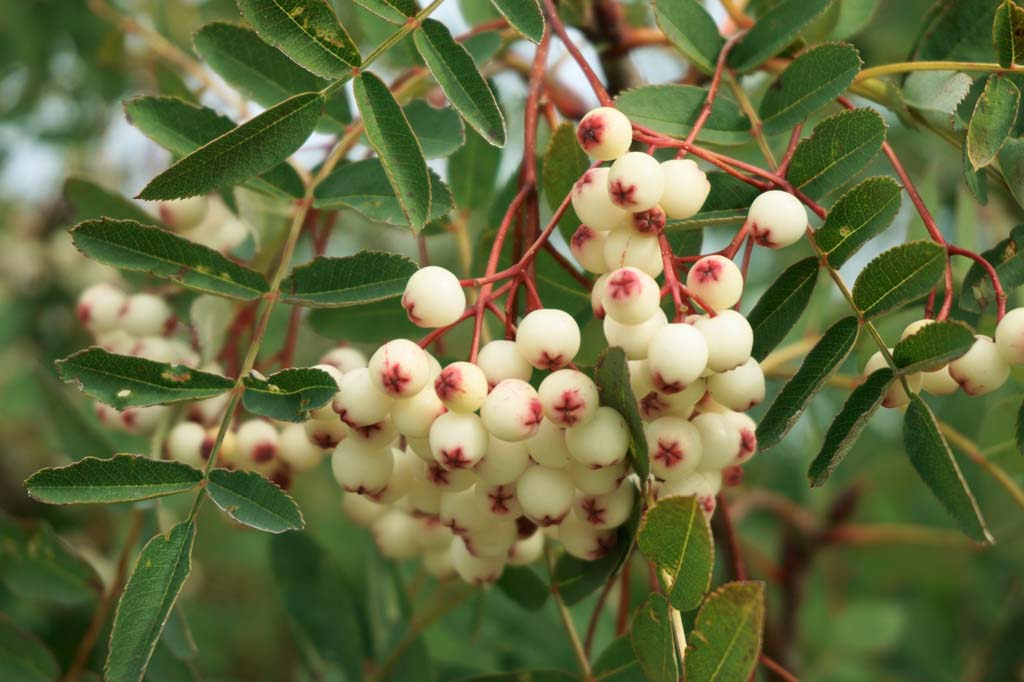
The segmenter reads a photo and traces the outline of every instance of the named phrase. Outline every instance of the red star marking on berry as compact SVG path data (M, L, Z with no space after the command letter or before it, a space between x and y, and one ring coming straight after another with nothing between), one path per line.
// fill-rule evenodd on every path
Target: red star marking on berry
M660 372L655 372L652 376L652 381L659 392L670 395L680 392L686 388L680 381L668 381Z
M499 485L488 493L489 502L491 511L496 514L506 514L510 513L511 509L509 502L514 499L514 495L508 490L505 489L509 486Z
M91 307L83 302L76 307L76 314L79 320L82 325L88 325L91 318Z
M528 410L523 422L524 426L531 428L539 426L543 418L543 410L540 401L535 398L528 403Z
M433 462L428 464L426 471L427 479L432 483L440 487L447 487L450 483L450 475L448 471L443 468L438 462Z
M445 466L450 469L459 469L468 467L473 463L465 454L462 446L456 446L449 449L442 449L440 453L442 459Z
M616 545L617 539L615 534L600 535L597 539L597 547L592 554L593 559L600 558L608 554L612 548Z
M201 444L200 453L201 457L204 461L209 459L211 455L215 441L215 438L211 436L206 436Z
M609 193L613 202L620 207L627 208L635 203L635 196L637 189L635 184L627 184L622 181L617 179L612 182L609 187Z
M581 225L573 235L571 239L571 246L575 249L579 250L584 248L585 244L594 238L594 231L585 225ZM83 319L83 325L85 322Z
M773 247L775 244L771 237L771 229L760 228L757 223L753 223L751 227L751 234L755 242L760 245L768 247Z
M126 411L121 413L120 417L121 421L125 428L129 429L134 428L137 424L138 418L135 412L131 411Z
M164 324L163 329L164 336L170 335L174 330L177 325L177 317L173 316L168 317Z
M593 171L588 171L580 178L574 186L574 191L577 193L582 193L584 187L594 182Z
M323 449L335 448L340 441L328 433L314 433L312 439L315 444Z
M461 387L462 381L461 372L456 368L450 367L443 370L438 376L434 385L437 396L442 400L449 400L454 394L463 390Z
M731 487L740 485L743 479L743 468L738 465L732 465L722 470L724 485Z
M709 515L715 510L716 506L716 501L714 496L709 495L705 496L701 496L698 500L702 507L705 513Z
M627 270L622 270L613 277L609 279L606 285L606 291L614 300L621 300L633 297L639 293L641 286L640 280L634 272Z
M605 509L600 507L594 497L586 497L581 505L585 515L585 520L590 523L596 525L600 525L605 523Z
M405 385L411 382L411 377L408 372L404 371L401 365L397 363L393 364L387 363L381 377L383 385L387 392L397 395L401 394Z
M261 443L253 449L252 456L253 461L263 463L271 461L276 453L276 447L271 443Z
M546 515L542 518L537 520L537 525L544 527L548 527L559 524L563 521L569 512L564 513L557 516Z
M383 428L382 423L376 423L365 426L351 426L351 428L364 438L368 439Z
M605 127L605 122L602 116L596 115L592 115L581 122L577 130L577 138L582 148L588 150L599 144Z
M657 206L642 212L633 213L631 217L632 223L635 229L642 234L656 234L664 228L666 221L666 216L664 212L661 208Z
M545 369L558 369L564 365L563 354L551 354L546 351L542 351L538 364Z
M573 426L580 420L580 414L585 407L585 402L579 396L577 390L567 390L562 392L558 402L552 407L558 415L557 421L568 426Z
M750 429L742 429L740 433L741 441L739 456L740 459L744 460L753 455L757 448L757 444L756 433Z
M415 303L406 293L402 298L401 304L406 311L410 321L416 324L420 323L422 320L414 313L415 307Z
M702 284L710 282L717 282L721 273L722 265L714 259L707 259L696 266L695 271L699 282Z
M650 418L659 414L669 405L661 397L657 392L652 391L640 399L640 411L645 418Z
M525 516L519 516L515 522L517 526L517 536L521 539L530 538L537 529L537 525Z
M668 468L672 468L682 461L685 455L678 441L667 441L659 439L657 445L657 449L653 456L656 460L660 461Z

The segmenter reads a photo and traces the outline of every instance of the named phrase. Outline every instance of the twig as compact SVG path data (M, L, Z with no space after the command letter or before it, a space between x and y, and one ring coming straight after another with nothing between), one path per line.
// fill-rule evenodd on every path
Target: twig
M554 567L554 558L549 547L545 545L545 557L550 579L552 598L556 605L561 621L570 641L572 649L584 678L588 681L592 676L592 672L588 657L574 624L570 613L560 593L557 583L554 578L555 574Z
M1024 491L1003 468L986 457L972 440L946 422L939 421L938 425L941 432L952 445L968 456L971 460L994 478L1010 495L1018 506L1024 509Z
M773 659L763 654L761 654L759 658L760 663L787 682L799 682L799 679L780 664Z

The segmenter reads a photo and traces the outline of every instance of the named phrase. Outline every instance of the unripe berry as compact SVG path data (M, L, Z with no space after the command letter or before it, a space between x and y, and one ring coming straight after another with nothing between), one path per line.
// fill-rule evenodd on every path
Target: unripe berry
M362 527L369 527L390 510L387 506L376 502L363 495L352 493L346 493L342 496L341 505L342 511L349 520Z
M742 273L732 260L719 255L709 255L696 262L687 274L687 287L696 296L715 311L720 311L731 308L740 300L744 286Z
M634 267L624 267L611 272L603 287L602 296L603 307L607 315L622 324L640 324L655 315L660 306L660 288L650 275Z
M207 215L209 204L207 197L203 196L198 196L183 199L158 202L157 209L160 220L168 226L179 232L189 230L199 225Z
M446 412L446 408L438 397L433 387L429 384L413 397L395 401L391 409L391 418L397 432L407 437L418 438L424 438L429 435L430 427L437 418Z
M477 557L496 559L504 561L518 538L517 527L515 521L510 519L491 519L487 526L472 530L462 538L469 552Z
M711 395L717 402L730 409L743 412L764 400L766 391L764 375L758 362L752 356L746 362L731 370L713 375L708 379L708 389Z
M579 328L575 320L565 311L554 308L545 308L532 311L523 318L518 327L516 335L516 347L522 357L535 368L553 370L562 368L571 362L580 348L581 338Z
M560 524L571 509L574 496L574 489L572 481L565 469L553 469L537 465L528 468L521 476L516 484L516 497L525 515L540 526L545 527Z
M588 156L603 161L616 159L627 152L632 142L632 126L625 114L611 107L599 107L588 112L581 120L576 131L577 139L581 147Z
M348 428L335 414L332 418L324 419L313 419L308 421L303 425L306 437L313 444L325 451L334 449L348 435Z
M1001 387L1009 378L1010 366L993 340L985 335L976 335L974 344L967 353L949 364L949 372L952 377L968 395L977 396L984 395Z
M445 469L437 460L426 464L425 475L426 481L443 493L464 491L469 488L476 482L477 478L473 471L469 469Z
M675 496L686 497L696 497L706 517L710 519L717 505L716 497L721 488L722 476L720 472L703 472L699 471L681 479L666 483L659 488L658 499L664 499Z
M197 468L204 468L205 462L201 453L206 434L202 426L194 422L181 422L173 427L168 433L165 446L166 453L169 458Z
M566 431L566 444L573 458L580 463L595 467L604 467L613 465L624 460L628 450L630 441L629 429L622 415L611 407L601 406L589 422L572 427Z
M495 340L486 344L481 348L477 360L477 364L484 373L489 385L493 387L505 379L519 379L525 381L529 381L532 375L533 368L519 352L516 341L504 340Z
M478 366L469 362L459 361L448 365L436 378L433 385L436 394L445 407L456 412L473 412L481 407L488 394L488 380L482 369Z
M552 373L541 382L538 393L545 416L555 424L564 427L569 427L589 421L596 412L599 402L598 388L591 378L579 371L571 369L563 369Z
M619 226L625 218L627 212L613 203L608 188L609 168L600 167L587 170L575 184L572 191L571 202L575 212L582 223L587 225L592 229L600 231L607 231Z
M268 473L276 469L280 443L280 437L276 428L270 423L261 419L251 419L241 424L235 433L238 452L238 465L240 469Z
M504 568L504 563L502 559L479 557L473 556L462 539L457 537L452 540L450 551L451 564L455 571L464 582L474 585L485 585L495 582L500 578Z
M604 255L604 243L609 233L592 229L585 224L581 224L570 238L570 250L577 261L585 270L597 274L602 274L608 271Z
M300 473L314 469L322 461L324 453L322 449L309 441L303 424L287 424L282 429L279 435L280 445L279 451L280 459L286 463L293 471Z
M651 471L656 477L665 480L674 480L688 475L700 465L703 455L703 445L698 428L685 419L679 417L667 416L658 418L644 426L645 437L647 442Z
M573 516L582 521L598 529L606 529L617 528L627 521L632 511L636 496L636 489L631 480L625 480L613 491L607 494L599 495L588 495L584 493L577 493L573 510Z
M514 483L531 463L526 441L514 442L504 441L489 434L487 453L477 465L474 470L480 480L490 485L501 485Z
M757 425L751 417L745 413L739 412L728 411L724 413L727 420L738 430L740 437L740 450L733 462L733 466L742 464L750 460L757 452L757 439L756 435Z
M603 329L606 340L609 346L618 346L622 348L629 360L640 360L646 358L651 340L660 329L668 324L667 315L659 308L650 318L638 324L630 325L621 324L610 317L606 317L603 322Z
M418 326L425 328L436 328L448 326L458 320L465 310L466 304L466 297L457 277L447 269L436 266L427 266L419 270L410 277L403 294L402 303L410 320Z
M686 159L672 159L661 163L661 169L664 176L664 193L660 204L669 218L676 220L689 218L699 212L709 194L711 187L706 175L693 160Z
M609 232L603 246L604 257L608 269L615 269L625 267L632 267L644 272L652 277L656 277L663 272L663 259L660 243L657 236L639 234L628 227L620 227Z
M545 539L543 533L536 529L532 534L525 538L519 539L508 552L507 560L510 565L523 566L528 565L540 559L543 553Z
M325 405L310 411L310 417L313 419L337 419L337 415L334 411L332 402L330 401ZM341 382L344 373L332 365L326 364L313 365L313 369L317 369L326 373L334 379L336 386L336 392L340 387Z
M707 471L716 472L733 463L736 458L740 453L743 445L740 432L739 425L727 417L725 412L705 412L694 417L691 422L698 430L703 448L701 459L696 470L703 472Z
M568 554L580 559L590 561L598 559L606 555L616 543L616 534L614 530L600 530L594 526L577 518L575 514L569 514L558 527L558 536Z
M1024 307L1013 309L1007 312L997 326L995 333L995 342L1001 355L1006 362L1013 365L1024 364Z
M525 441L530 457L537 463L548 468L565 468L572 458L566 445L564 429L547 419L543 419L536 434Z
M896 377L890 384L882 403L883 407L892 408L902 407L910 403L911 397L905 390L901 381ZM888 367L887 361L880 350L873 354L865 366L863 376L868 377L877 370ZM919 372L905 376L911 390L915 393L920 392L922 385L922 378ZM889 349L890 355L893 349Z
M436 419L430 429L429 437L431 450L437 462L447 469L469 469L476 465L485 455L488 443L488 434L483 422L476 414L447 412Z
M709 348L704 336L692 325L684 323L674 323L662 327L653 337L648 348L648 357L649 369L654 386L659 393L672 394L681 392L702 376L707 367L709 354Z
M782 248L797 242L805 233L809 221L806 209L797 197L784 191L772 190L760 195L753 201L748 212L747 221L751 235L758 244L771 248Z
M626 223L629 228L634 232L640 235L656 237L664 228L667 221L666 213L660 205L656 205L648 210L630 214Z
M335 450L331 457L332 472L339 485L346 491L352 493L374 495L384 490L392 474L394 466L394 458L391 448L387 447L374 450L360 447L351 447L344 441Z
M396 560L402 560L411 559L419 553L417 538L419 531L419 524L409 515L401 511L392 509L375 521L371 527L373 538L379 552L385 557Z
M368 368L359 368L344 374L339 389L333 400L333 409L344 423L353 428L364 427L380 422L387 416L394 402L394 398L383 393L375 387Z
M368 359L360 350L347 346L339 346L325 353L319 360L319 364L332 366L343 374L358 368L364 368L368 366Z
M652 156L643 152L628 152L617 159L609 168L607 189L613 204L629 212L644 211L656 205L662 198L664 190L664 177L659 162Z
M124 330L135 337L160 336L166 334L172 329L175 321L173 314L166 302L162 298L149 294L141 293L129 296L119 312L119 323Z
M513 442L525 440L535 434L543 418L543 411L539 397L535 389L527 382L517 379L506 379L495 386L484 402L480 410L480 416L487 431L500 439Z
M484 516L490 516L496 519L513 520L521 515L522 511L515 496L515 484L488 485L479 481L473 488L477 503Z
M83 291L78 298L76 313L81 324L95 335L114 330L119 323L119 317L121 309L126 303L127 297L121 289L106 283L99 283L91 286ZM600 258L603 264L603 251Z
M607 281L610 277L610 273L605 273L596 279L591 290L590 297L591 309L593 314L596 319L603 320L606 315L603 298Z
M753 344L753 331L747 319L737 311L727 309L719 312L713 317L705 317L696 321L694 326L705 339L708 350L707 368L714 372L726 372L746 363L751 356Z
M381 346L371 357L368 366L373 385L383 393L394 398L408 398L415 395L426 386L430 378L430 368L426 352L415 343L407 339L395 339Z
M441 523L457 535L464 536L472 531L484 528L493 522L481 510L474 487L470 487L464 490L444 493L441 497L439 516Z
M416 544L419 551L424 553L443 550L447 552L453 536L449 529L443 526L437 516L425 516L410 514L414 519L417 525L416 536Z
M592 468L588 465L572 460L568 465L567 470L576 488L581 492L588 495L603 495L611 492L616 489L625 477L627 472L627 463L623 461L607 467Z
M390 448L393 460L393 467L391 475L387 483L383 489L372 495L374 500L386 504L394 504L403 499L412 487L417 475L423 472L423 462L414 454L395 447Z
M352 447L358 447L374 449L390 446L398 435L390 415L377 423L351 429L345 441Z

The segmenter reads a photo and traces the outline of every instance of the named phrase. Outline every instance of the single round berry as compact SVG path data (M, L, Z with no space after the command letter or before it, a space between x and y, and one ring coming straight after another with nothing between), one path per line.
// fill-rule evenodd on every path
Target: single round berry
M765 379L759 363L753 358L749 358L746 362L731 370L715 374L708 378L708 390L713 398L719 403L732 410L745 411L764 400L766 392Z
M221 467L239 468L239 451L236 434L229 430L224 435L217 453L217 465ZM204 463L209 461L218 437L220 426L207 428L201 450L201 456Z
M563 369L552 373L542 381L538 390L538 394L545 417L556 425L563 427L569 427L588 422L595 415L599 402L598 389L593 380L585 374L577 370Z
M703 444L698 429L686 419L672 416L665 416L645 424L644 431L652 473L658 478L665 480L674 480L685 476L696 470L703 456Z
M342 511L348 519L359 526L368 528L390 510L386 505L380 504L363 495L352 493L347 493L342 496L341 505Z
M543 418L543 409L537 391L527 382L517 379L506 379L498 384L488 395L480 410L480 418L489 433L502 440L515 442L524 440L534 435L537 431Z
M472 486L460 491L442 493L439 515L441 523L455 534L460 536L464 536L472 531L484 528L493 521L483 514L480 508L474 488Z
M172 329L174 324L174 315L165 301L161 298L151 294L141 293L129 296L119 312L119 323L126 332L136 337L159 336L164 335Z
M665 416L673 416L688 419L706 394L706 379L700 378L691 383L682 391L671 394L660 393L652 388L650 392L642 394L638 401L639 410L643 419L650 421Z
M909 403L911 399L899 378L894 378L890 385L882 402L882 406L889 408L903 407ZM889 366L882 352L878 351L871 356L864 369L863 376L868 377L874 372ZM920 392L922 385L922 378L919 372L905 376L905 378L911 390L915 393ZM889 349L890 355L893 349Z
M636 398L638 399L650 392L655 390L654 384L650 373L649 362L646 358L641 360L628 360L627 365L629 376L631 391Z
M201 453L206 434L205 430L200 424L193 422L182 422L172 427L167 436L165 446L166 453L169 458L197 468L203 468L205 461Z
M417 477L422 476L423 464L416 454L394 447L390 448L393 460L393 469L387 484L382 490L372 495L373 499L379 502L393 505L406 497Z
M449 545L451 537L449 533L449 544L441 549L424 552L421 558L423 568L430 576L439 581L447 580L455 576L456 572L452 563Z
M595 274L603 274L609 270L605 259L604 250L605 241L609 233L593 229L582 223L569 240L570 249L577 262L586 270Z
M83 291L78 298L76 313L81 324L95 335L114 330L118 326L121 309L125 306L128 297L121 289L106 283L99 283L91 286ZM603 250L600 257L603 264Z
M662 198L664 190L664 177L659 162L652 156L643 152L629 152L617 158L609 169L607 190L613 204L629 212L640 212L654 207Z
M704 338L708 349L707 368L714 372L726 372L742 365L751 357L753 342L753 331L747 319L737 311L727 309L719 312L713 317L705 317L698 320L693 325Z
M660 305L660 289L653 277L639 269L632 267L622 267L610 273L603 287L602 298L603 307L607 316L622 324L640 324L655 315Z
M434 552L440 550L447 552L453 536L449 529L445 528L437 516L427 516L411 513L417 524L416 539L416 545L421 553Z
M968 395L977 396L984 395L1001 387L1009 378L1010 366L993 340L985 335L976 335L974 344L968 352L949 364L949 372L952 377Z
M513 520L521 515L521 509L516 498L514 483L494 485L489 485L479 481L474 487L474 494L479 508L484 515L504 520Z
M739 431L740 437L740 450L731 466L743 464L748 461L756 454L758 449L756 432L757 426L756 422L748 415L742 412L727 411L724 414L727 420Z
M279 452L280 458L294 471L299 473L311 470L320 464L324 455L324 450L309 441L303 424L286 424L279 433L280 447Z
M624 209L614 204L608 190L610 169L602 167L587 170L573 186L571 201L574 211L581 222L598 231L607 231L619 226L625 218L627 213Z
M331 376L335 383L335 391L339 390L344 373L333 365L325 364L318 364L311 368L322 371ZM309 414L311 419L336 419L337 416L333 409L332 401L318 408L311 409ZM220 373L219 367L216 371Z
M395 401L391 409L390 415L396 431L403 436L414 438L426 438L429 434L430 428L436 419L447 411L431 385L427 386L414 396Z
M425 387L430 377L430 366L425 351L415 343L407 339L395 339L383 345L371 356L368 367L375 387L385 394L394 398L408 398L413 396Z
M955 379L951 376L948 365L934 371L924 372L920 373L922 381L922 390L934 395L950 395L954 393L959 389L959 385Z
M705 472L697 471L688 476L681 479L666 483L660 487L658 494L659 500L675 496L686 497L696 497L706 517L711 517L717 505L716 498L721 488L722 482L722 476L720 472Z
M270 422L259 419L253 419L242 423L238 428L235 435L238 451L238 465L240 469L268 473L276 468L280 444L279 432Z
M387 416L394 403L394 398L382 392L375 387L369 368L359 368L344 374L338 390L333 399L332 406L343 422L352 428L366 427L379 422Z
M746 223L755 242L770 248L783 248L797 242L805 233L808 222L807 208L793 195L783 191L771 190L760 195L754 199L749 209Z
M209 202L206 196L197 196L183 199L162 201L157 204L157 209L160 220L169 227L179 231L187 231L199 226L207 214L209 207Z
M530 457L526 441L513 442L505 441L489 434L487 452L483 459L478 463L474 470L481 481L491 485L500 485L514 483L530 464Z
M573 516L589 525L599 529L607 529L616 528L624 524L628 519L633 508L636 496L636 489L631 480L624 480L616 489L609 493L600 495L589 495L585 493L577 493L573 509Z
M435 516L440 512L441 490L426 479L426 467L420 460L420 468L415 470L404 501L405 507L413 514ZM412 455L418 459L418 455Z
M662 273L664 264L659 238L654 235L639 234L628 227L620 227L609 232L603 246L604 257L608 269L614 269L628 267L639 269L652 277L656 277Z
M648 348L648 359L650 375L655 388L659 393L672 394L681 392L701 377L708 365L709 345L702 334L692 325L684 323L673 323L660 328L652 338Z
M462 538L467 548L473 556L504 561L518 538L517 525L513 519L495 519L491 517L490 523L485 527L473 530L466 534Z
M425 477L428 483L443 493L463 491L469 488L478 480L472 469L447 469L435 460L426 464Z
M606 317L603 322L603 329L606 340L609 346L618 346L622 348L629 360L640 360L646 358L651 340L658 331L668 324L667 315L659 308L650 318L638 324L626 325L620 323L610 317Z
M599 107L587 113L580 122L576 131L578 142L586 154L592 158L603 161L616 159L627 152L632 142L632 126L625 114L611 107Z
M1024 307L1009 310L997 325L995 333L995 342L1001 355L1006 362L1013 365L1024 364Z
M592 287L590 295L591 310L595 318L601 320L605 319L606 313L604 307L603 298L607 281L610 277L610 273L604 273L597 278Z
M483 371L489 386L493 387L505 379L517 379L525 381L529 381L532 375L533 368L519 352L517 342L503 339L489 342L480 349L476 364Z
M648 210L630 214L626 224L631 230L640 235L649 236L657 236L664 228L667 221L666 213L660 205L656 205Z
M402 299L402 305L411 321L419 327L428 328L439 328L455 323L463 313L466 306L466 297L457 277L447 269L436 266L427 266L414 273L407 282Z
M540 559L543 553L544 547L544 534L536 529L532 534L525 538L518 539L508 553L507 560L510 565L523 566L531 564Z
M475 364L463 361L451 363L436 377L433 387L436 395L447 409L457 412L473 412L480 408L487 396L488 390L488 380L482 369Z
M474 556L469 550L463 538L454 538L450 547L450 554L451 564L455 571L464 582L474 585L485 585L497 581L503 573L504 563L502 559L481 557Z
M625 420L619 412L609 406L600 406L589 422L575 426L566 430L566 444L573 458L580 463L594 467L605 467L613 465L624 460L629 447L630 433Z
M358 368L364 368L368 366L368 359L360 350L347 346L339 346L329 351L322 356L319 361L319 365L328 365L335 368L343 374Z
M469 469L476 465L486 454L488 442L488 434L483 422L476 414L447 412L436 419L430 427L429 438L431 450L437 462L447 469Z
M391 448L387 447L376 449L349 446L347 442L341 442L334 451L331 458L332 472L337 482L346 492L373 495L379 493L387 486L394 468L394 458Z
M532 311L523 318L518 327L516 335L516 347L523 359L535 368L551 370L559 369L569 364L579 350L581 341L580 330L575 320L565 311L553 308L545 308Z
M698 471L712 471L716 472L733 463L736 458L740 453L742 446L742 440L738 425L728 418L724 412L705 412L694 417L691 422L697 429L703 447L702 456L697 468Z
M376 423L360 427L351 428L344 442L350 446L374 449L390 446L398 435L390 415Z
M614 547L616 540L616 533L612 530L602 530L593 525L577 518L575 514L569 514L558 527L558 537L568 554L577 558L588 561L596 560L604 556Z
M565 442L565 430L556 424L547 419L543 419L536 434L525 441L530 457L536 463L549 468L565 468L572 458Z
M540 526L546 527L559 524L570 511L574 497L574 487L571 479L565 469L556 469L535 465L523 472L516 484L516 497L525 515Z
M685 159L672 159L661 163L661 168L664 178L664 193L660 203L668 218L678 220L689 218L696 214L702 207L710 191L711 187L706 175L693 160Z
M588 465L572 460L568 465L567 470L576 488L585 495L603 495L614 491L626 476L627 472L627 463L623 461L607 467L592 468Z
M915 334L927 325L931 324L936 320L930 319L920 319L908 325L901 334L900 340L904 340L909 337Z
M743 290L743 275L733 261L720 255L712 255L699 259L687 274L687 288L704 304L711 307L715 312L731 308L740 300Z
M385 557L396 560L404 560L414 558L419 552L417 538L419 531L419 524L409 515L401 511L393 509L384 514L372 524L371 531L375 543L379 552Z
M334 415L326 419L311 419L303 424L304 431L307 439L313 444L325 451L334 449L340 442L346 438L350 429Z

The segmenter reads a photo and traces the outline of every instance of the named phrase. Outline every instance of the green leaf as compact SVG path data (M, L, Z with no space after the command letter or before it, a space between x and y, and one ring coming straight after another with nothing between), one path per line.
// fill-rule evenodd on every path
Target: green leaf
M211 109L170 97L138 97L124 103L124 108L129 122L150 138L176 155L183 156L236 129L234 122ZM248 180L244 185L258 191L285 198L300 198L304 190L302 181L295 170L287 164L279 164L259 177Z
M234 262L217 251L189 240L163 229L129 220L101 219L82 222L70 231L76 247L88 257L120 269L149 273L178 283L185 287L206 293L242 300L253 300L259 298L269 290L269 286L261 274Z
M999 169L1006 181L1011 193L1019 205L1024 207L1024 138L1011 138L1004 145L999 155Z
M599 656L593 666L593 672L596 677L603 682L646 682L633 648L628 634L614 640Z
M356 4L366 9L384 20L394 24L402 24L417 14L418 10L415 0L353 0Z
M756 434L759 448L764 451L779 443L795 424L812 399L848 356L856 341L859 331L859 323L856 317L851 316L842 319L831 326L807 355L802 365L780 391L758 425Z
M768 288L748 315L748 320L754 332L754 342L752 356L760 362L776 347L795 326L810 300L816 283L820 265L817 258L812 256L798 261L786 269Z
M318 545L305 533L285 533L271 537L269 545L273 582L279 592L284 608L299 636L300 641L309 642L320 657L339 667L348 680L363 680L363 662L371 657L360 619L360 613L353 605L359 601L356 592L342 571Z
M184 366L157 362L142 358L113 354L99 347L90 347L55 363L60 379L65 382L75 381L86 394L117 409L200 400L217 396L233 388L235 382L225 377Z
M264 107L271 107L296 94L323 90L330 82L311 73L262 40L254 30L219 20L204 25L193 35L193 42L198 53L208 65L237 90ZM332 119L338 129L348 123L351 117L346 96L330 96L324 114Z
M0 611L0 678L14 682L54 682L60 678L60 668L54 656L32 632L21 628L5 614Z
M1011 291L1024 283L1024 225L1018 225L1012 229L1008 237L989 250L981 253L982 257L993 265L1005 291ZM995 301L995 294L985 269L977 263L973 263L964 278L959 299L959 305L966 310L977 313L981 312Z
M814 238L834 268L839 268L868 241L885 230L895 219L901 204L901 187L893 178L886 176L876 176L866 179L843 194L830 210L822 227L815 232Z
M839 7L839 14L828 37L832 40L844 40L858 33L868 26L873 18L882 0L840 0Z
M465 132L462 120L452 107L435 108L423 100L415 100L402 108L415 135L419 141L426 159L447 158L465 143Z
M90 413L83 409L82 401L72 399L77 397L51 376L40 376L38 384L45 409L53 423L58 445L58 452L73 460L77 460L95 453L111 453L117 450L111 430L102 426L94 413Z
M47 522L37 519L30 521L17 521L0 512L0 574L7 589L21 599L65 606L74 606L94 601L104 588L92 565L71 550Z
M486 80L481 76L472 57L464 46L455 41L447 27L439 21L427 17L413 34L416 47L448 99L470 125L494 146L503 147L506 140L506 132L504 118L492 91Z
M343 340L353 343L379 343L381 338L418 338L424 332L408 320L407 316L398 301L391 299L368 304L334 309L313 309L307 319L313 330L325 337L336 341Z
M742 73L754 69L770 58L775 56L796 40L799 33L826 10L833 0L783 0L759 16L756 22L729 55L728 62L735 70Z
M246 376L244 380L245 390L242 397L243 407L252 413L273 419L294 422L305 421L310 410L321 407L331 400L337 391L336 381L325 371L313 368L288 368L275 373L264 379L252 375Z
M685 675L687 682L724 682L734 680L746 680L752 675L759 658L765 622L765 585L759 581L727 583L709 595L697 615L689 640L694 645L685 660Z
M640 667L649 682L676 682L679 677L669 603L665 596L652 592L634 614L630 634L631 644Z
M104 679L109 682L137 682L142 680L151 657L176 600L191 570L191 553L195 536L195 525L193 521L183 521L172 528L168 534L154 536L143 548L118 603L112 628Z
M199 195L243 182L272 169L300 148L313 131L323 111L324 99L319 93L311 92L294 96L267 110L244 124L221 135L185 156L151 181L138 195L143 199L173 199Z
M827 431L822 447L810 466L808 476L814 488L823 485L856 442L868 421L881 404L894 377L893 371L887 367L874 372L861 384L854 389Z
M798 188L813 198L823 196L838 187L848 182L878 154L885 139L885 122L875 110L863 108L841 112L825 119L815 126L813 134L798 145L787 173L787 179Z
M336 79L351 75L353 68L358 67L362 61L358 49L346 31L340 24L334 12L325 0L238 0L238 4L246 20L253 25L263 40L282 51L292 60L305 69L325 78Z
M50 504L113 503L143 500L182 492L194 488L204 478L201 472L181 462L165 460L154 460L142 455L119 454L110 459L87 457L67 466L43 469L36 472L25 483L29 495L38 501Z
M544 17L537 0L491 0L492 4L497 8L515 30L534 43L539 43L543 37L545 25Z
M993 40L1000 65L1006 67L1024 61L1024 10L1012 0L1003 0L996 11L993 27Z
M791 128L840 96L852 83L862 64L859 54L855 47L847 43L828 43L811 48L796 57L767 91L759 109L764 131L769 134L779 133Z
M355 99L364 120L367 138L380 157L387 175L410 226L417 233L429 220L431 201L431 190L430 179L421 147L401 109L388 88L379 78L371 73L362 73L354 82Z
M370 158L341 165L319 184L314 193L314 207L327 209L352 208L371 220L404 227L408 225L400 199L396 195L382 160L377 158ZM433 221L443 219L453 207L451 192L432 169L428 169L431 199L428 220Z
M715 21L701 3L696 0L656 0L655 5L655 19L667 38L686 58L692 64L706 74L712 74L725 41L720 34Z
M225 469L215 469L210 472L208 484L205 489L206 493L217 506L238 522L265 532L276 533L301 529L305 526L302 513L292 497L286 492L257 472Z
M65 182L62 195L74 208L75 220L80 221L105 217L118 220L132 220L147 225L160 226L161 224L157 217L149 214L135 203L125 198L120 194L109 190L83 177L71 176Z
M975 341L974 332L965 324L959 321L945 320L933 322L923 327L913 334L897 343L893 351L893 359L902 374L909 374L920 371L933 371L966 353Z
M1016 427L1016 439L1017 449L1020 454L1024 455L1024 404L1023 402L1017 414Z
M711 584L711 575L714 562L714 547L709 523L696 497L670 497L656 503L644 514L637 537L638 547L647 558L668 574L670 581L666 588L666 594L673 607L680 611L689 611L698 607Z
M531 611L540 610L546 603L551 589L531 566L506 566L501 577L496 583L496 587L508 597L525 609Z
M707 89L689 85L651 85L634 88L621 93L615 98L615 106L630 118L632 122L676 138L684 138L689 134L703 107L707 96ZM750 141L750 122L731 98L721 91L712 106L711 113L696 140L712 144L731 145L745 144Z
M589 160L577 141L574 124L564 120L552 134L544 154L541 169L541 184L548 207L554 212L573 188L574 184L590 165ZM568 240L579 226L580 221L570 203L559 223L559 231Z
M580 678L576 675L556 670L524 670L512 672L477 675L461 678L459 682L579 682Z
M1016 121L1021 94L1017 86L1007 77L994 73L987 79L984 90L977 101L968 126L966 141L968 154L972 167L976 170L992 163L1009 136Z
M407 257L392 253L376 251L362 251L352 256L336 258L332 257L319 257L304 265L295 268L281 284L282 300L287 303L320 307L338 307L358 305L401 296L408 280L418 269L417 265Z
M976 501L930 409L920 396L913 395L904 417L903 436L904 446L912 464L924 482L954 519L965 534L977 541L989 544L993 542Z
M894 247L880 254L867 265L855 281L852 294L853 302L868 320L876 317L926 295L943 275L946 264L946 251L941 245L927 241L912 241Z
M630 463L642 481L646 481L649 470L648 450L636 399L632 392L627 361L624 351L618 347L610 347L599 357L594 369L594 380L598 387L601 405L612 407L622 415L630 429L631 434L629 456Z
M993 49L992 42L992 29L997 4L991 0L957 0L953 2L936 2L922 19L916 46L910 59L919 60L972 61L991 61Z
M501 158L501 150L493 146L472 130L466 130L466 143L449 158L448 177L456 205L463 210L470 211L482 208L488 205L494 197L495 189Z

